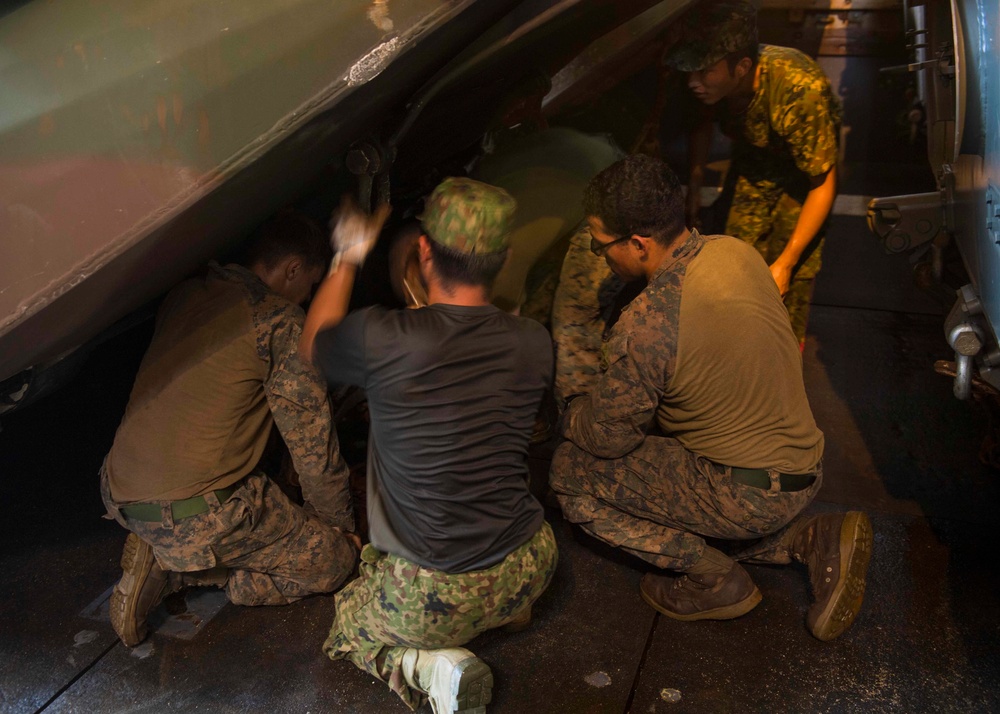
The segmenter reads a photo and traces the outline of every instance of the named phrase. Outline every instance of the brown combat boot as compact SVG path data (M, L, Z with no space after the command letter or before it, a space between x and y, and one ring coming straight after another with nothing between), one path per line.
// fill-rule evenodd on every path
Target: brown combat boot
M640 592L644 600L657 611L676 620L689 621L708 619L720 620L736 618L750 612L762 599L761 593L743 567L736 562L726 574L688 574L674 578L648 573L641 579Z
M113 628L123 643L131 648L144 640L147 633L147 615L175 588L169 572L162 570L156 561L151 547L131 532L127 538L121 558L122 576L115 586L110 599L110 617Z
M858 614L862 604L866 585L865 580L873 545L873 534L870 520L864 512L851 511L845 514L822 514L805 521L795 534L791 547L792 557L808 565L814 600L807 614L807 623L813 635L824 642L835 639L848 629Z

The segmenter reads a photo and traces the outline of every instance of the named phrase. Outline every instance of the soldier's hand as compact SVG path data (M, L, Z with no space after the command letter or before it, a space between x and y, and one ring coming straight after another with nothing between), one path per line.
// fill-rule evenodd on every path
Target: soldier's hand
M335 253L334 265L338 265L342 262L357 266L361 266L377 241L382 228L391 211L387 204L380 205L373 214L367 215L358 209L352 198L345 196L342 200L341 205L332 220L331 245Z
M362 549L362 542L360 538L356 533L351 532L347 532L344 534L356 549L360 553Z
M790 287L792 271L792 267L785 264L779 261L776 261L769 266L772 276L778 287L780 295L784 298Z
M338 528L334 529L340 532L354 547L359 554L362 549L362 543L360 537L356 533Z

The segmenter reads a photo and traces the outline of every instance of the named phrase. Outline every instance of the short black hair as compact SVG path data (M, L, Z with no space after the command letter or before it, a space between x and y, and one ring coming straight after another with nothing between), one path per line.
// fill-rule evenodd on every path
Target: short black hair
M332 257L332 250L325 234L316 222L303 214L290 210L283 210L263 222L251 233L240 262L248 268L260 263L267 269L271 269L283 259L290 256L299 256L307 266L326 268Z
M745 57L750 59L752 68L757 65L759 57L759 45L755 42L746 48L727 53L724 58L727 62L728 69L731 77L735 74L736 65Z
M478 286L491 289L496 278L506 262L507 250L489 253L465 253L442 245L428 236L428 240L436 273L447 288L456 284Z
M585 189L583 203L585 215L599 218L610 235L620 238L636 235L653 237L660 244L667 245L685 228L684 202L680 184L675 174L664 161L649 156L636 154L629 156L609 166L592 179Z

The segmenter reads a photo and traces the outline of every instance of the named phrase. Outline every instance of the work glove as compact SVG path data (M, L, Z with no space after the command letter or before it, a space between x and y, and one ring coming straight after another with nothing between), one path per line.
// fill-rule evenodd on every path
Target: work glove
M332 220L331 244L334 254L331 271L335 270L342 262L360 267L376 243L382 228L391 211L390 205L384 204L380 205L371 216L360 211L350 197L345 197L342 201L339 209Z

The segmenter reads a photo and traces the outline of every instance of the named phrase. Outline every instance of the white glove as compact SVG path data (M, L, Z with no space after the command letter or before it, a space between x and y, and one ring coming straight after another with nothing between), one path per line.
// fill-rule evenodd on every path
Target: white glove
M331 242L334 254L331 270L335 269L341 262L360 267L377 242L381 230L391 210L387 204L380 205L371 216L367 215L360 211L349 197L344 197L332 227Z

